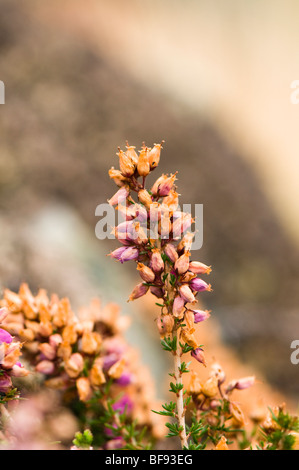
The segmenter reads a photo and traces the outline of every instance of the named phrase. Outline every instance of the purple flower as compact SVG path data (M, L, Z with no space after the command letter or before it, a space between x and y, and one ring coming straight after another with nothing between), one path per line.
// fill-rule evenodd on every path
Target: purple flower
M211 291L211 285L206 283L206 282L199 278L195 278L190 281L190 285L191 289L198 292L207 291Z
M120 378L116 380L116 383L123 386L129 385L132 381L132 377L130 373L123 373L120 377Z
M7 331L0 328L0 343L5 343L10 344L12 341L12 337Z
M204 321L210 317L210 312L208 310L202 311L204 310L193 310L194 316L194 323L198 323Z
M112 353L105 356L104 355L103 362L103 369L105 370L109 370L112 366L113 365L119 360L119 355L115 353Z
M205 357L204 356L203 349L201 348L197 348L191 352L191 356L196 359L196 360L204 365L206 365Z
M119 411L120 414L122 414L126 411L128 413L132 411L133 407L133 403L131 399L126 395L123 395L119 400L112 405L112 407L115 411Z

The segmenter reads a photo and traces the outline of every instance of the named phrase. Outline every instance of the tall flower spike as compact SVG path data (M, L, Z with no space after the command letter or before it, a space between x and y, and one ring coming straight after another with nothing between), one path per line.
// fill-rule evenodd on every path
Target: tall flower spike
M185 423L185 415L184 394L181 379L181 355L188 350L197 361L205 365L204 354L194 334L196 324L209 318L209 312L188 309L187 303L195 303L199 292L211 290L211 286L195 276L210 273L210 268L202 263L190 260L193 233L187 231L194 221L191 214L180 211L178 207L178 194L174 185L177 173L168 175L164 174L156 179L150 190L146 188L145 182L150 172L156 168L160 160L162 144L155 144L151 150L143 143L137 161L135 149L127 144L127 152L119 150L120 164L120 174L113 171L112 175L119 180L126 178L121 194L122 202L126 190L127 192L125 210L120 208L127 222L117 228L115 232L121 243L126 245L113 251L110 255L121 262L131 258L137 262L137 269L143 281L134 288L128 300L134 300L146 294L148 290L159 299L161 311L157 321L158 330L168 350L171 349L174 357L174 377L177 402L176 413L180 429L179 437L184 448L188 448L188 439ZM138 236L133 238L128 229L141 208L143 215L138 227ZM121 231L124 226L125 239L121 239ZM114 195L111 204L115 203L118 195ZM138 201L134 201L133 196L137 192Z

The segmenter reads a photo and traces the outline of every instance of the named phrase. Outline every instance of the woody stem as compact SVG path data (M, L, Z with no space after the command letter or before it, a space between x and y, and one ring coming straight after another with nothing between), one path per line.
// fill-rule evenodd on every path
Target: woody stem
M188 442L186 434L185 415L183 388L177 392L177 415L178 423L180 428L180 432L179 436L181 441L182 448L188 448ZM177 344L176 349L174 353L174 373L177 387L182 384L181 376L182 378L181 367L181 348L179 342L179 334L177 337Z

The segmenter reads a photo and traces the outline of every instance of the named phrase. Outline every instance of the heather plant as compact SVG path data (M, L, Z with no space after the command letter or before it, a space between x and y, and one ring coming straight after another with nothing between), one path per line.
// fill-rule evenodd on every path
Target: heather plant
M146 369L139 363L136 350L128 346L123 337L123 333L128 324L128 317L120 316L117 304L108 304L102 307L96 298L89 307L81 309L79 313L75 315L67 298L60 299L54 294L50 299L42 288L35 297L26 284L22 284L18 294L6 289L1 304L5 306L6 316L3 320L3 333L9 337L13 334L23 341L24 356L33 369L42 378L44 386L60 391L66 404L77 415L83 431L89 428L80 441L78 435L75 440L76 444L91 433L94 445L98 448L115 449L113 448L140 449L149 448L153 439L161 436L159 420L152 419L150 410L155 397L151 379ZM146 378L146 384L142 381Z
M162 410L153 412L173 419L166 423L168 430L167 437L179 437L183 449L205 449L210 443L218 450L227 450L233 437L240 448L249 447L257 435L257 429L248 437L243 427L245 423L244 415L239 405L232 397L233 391L246 389L254 384L254 377L247 377L225 384L225 373L219 364L214 364L208 379L203 383L196 373L190 369L191 362L184 358L187 354L206 367L203 345L199 344L195 334L196 326L209 318L211 312L196 308L197 297L200 293L212 291L211 286L202 276L211 274L211 267L199 261L191 261L191 252L194 233L189 231L194 221L191 214L183 211L179 208L179 196L175 185L176 173L159 176L154 183L146 188L147 178L158 166L163 142L150 148L143 144L138 156L134 146L130 146L127 141L126 152L118 148L119 170L112 167L109 171L109 175L119 188L108 202L116 208L121 217L118 224L112 232L122 245L110 253L110 256L121 263L132 260L136 262L141 280L133 290L128 300L132 301L142 297L149 292L158 299L156 303L160 310L156 323L161 339L162 348L173 356L173 370L170 374L170 391L173 395L173 401L163 404ZM257 428L265 438L257 448L280 448L282 442L286 443L281 447L292 447L295 442L295 435L290 435L298 427L298 421L296 417L288 419L281 419L285 425L275 423L280 427L275 436L264 427ZM189 386L185 390L183 376L190 374ZM186 424L186 412L191 409L192 419Z

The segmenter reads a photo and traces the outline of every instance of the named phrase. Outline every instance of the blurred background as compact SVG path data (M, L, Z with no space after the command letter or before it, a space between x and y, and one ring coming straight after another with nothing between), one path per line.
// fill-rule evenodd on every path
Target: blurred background
M105 255L118 245L112 240L99 241L95 236L95 208L116 191L106 172L117 163L117 146L124 148L126 139L138 148L143 140L149 145L165 140L159 172L178 172L178 190L182 195L182 203L202 203L204 207L204 245L193 257L214 267L210 279L214 293L201 296L207 309L212 309L223 347L234 351L240 362L248 365L250 372L264 377L272 388L296 403L299 391L299 367L290 363L290 342L299 338L299 228L298 141L299 107L290 103L291 83L299 78L298 35L298 1L261 1L147 0L89 0L40 2L36 0L0 0L0 78L6 85L6 103L0 107L0 286L17 290L21 281L26 281L34 291L40 287L70 298L75 308L88 302L94 296L118 302L134 321L127 338L141 348L143 357L153 370L157 384L161 383L167 367L153 323L156 312L142 313L142 301L127 305L126 300L138 278L133 265L118 266Z

